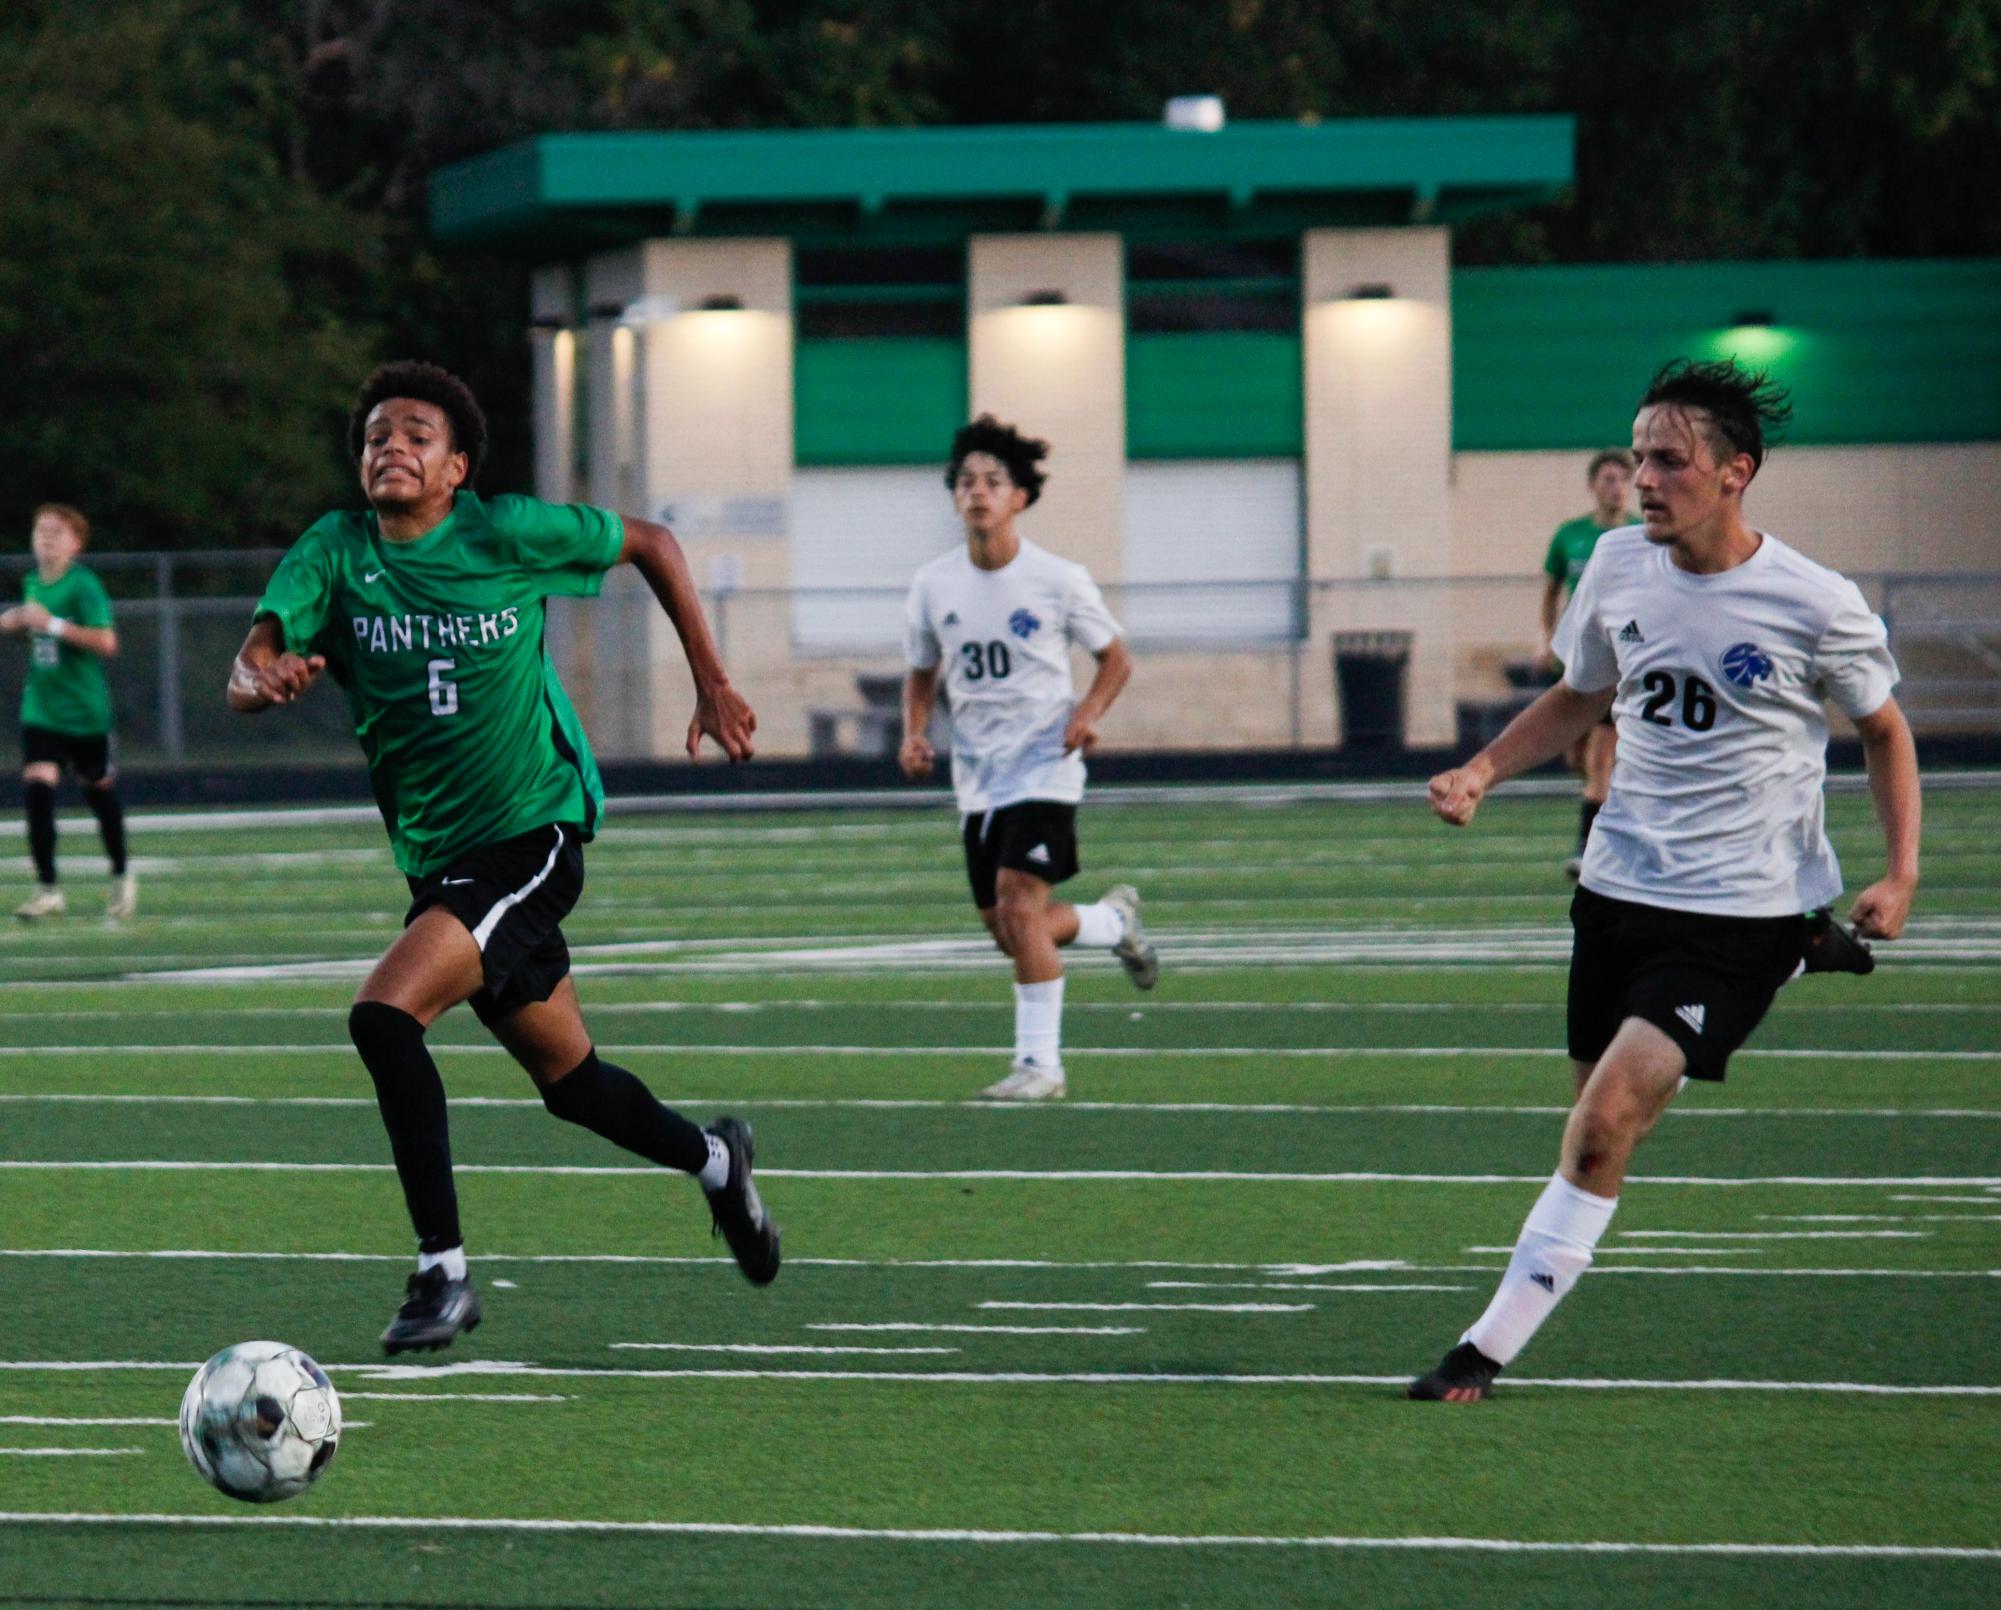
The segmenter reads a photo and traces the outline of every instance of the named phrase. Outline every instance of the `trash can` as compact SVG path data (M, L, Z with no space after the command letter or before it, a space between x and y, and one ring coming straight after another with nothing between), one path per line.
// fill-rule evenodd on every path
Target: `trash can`
M1405 678L1413 636L1409 631L1346 631L1332 634L1337 699L1342 721L1344 751L1400 750L1404 739Z

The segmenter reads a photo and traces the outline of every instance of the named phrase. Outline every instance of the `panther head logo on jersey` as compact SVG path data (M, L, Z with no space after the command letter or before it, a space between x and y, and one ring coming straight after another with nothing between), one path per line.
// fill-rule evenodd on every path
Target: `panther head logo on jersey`
M1733 646L1724 653L1721 663L1726 680L1741 688L1750 688L1758 681L1772 676L1774 668L1771 660L1754 643L1744 642Z
M1009 628L1018 638L1026 640L1042 626L1039 618L1027 609L1018 609L1011 614L1008 622Z

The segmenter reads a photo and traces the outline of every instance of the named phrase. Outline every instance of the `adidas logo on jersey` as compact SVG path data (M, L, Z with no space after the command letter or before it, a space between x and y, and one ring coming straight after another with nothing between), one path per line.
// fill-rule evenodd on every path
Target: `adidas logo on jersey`
M944 617L941 624L948 627L959 624L959 617L956 611L948 611Z
M1676 1009L1676 1016L1687 1024L1698 1034L1703 1033L1706 1015L1706 1008L1700 1004L1682 1005Z
M1545 1272L1531 1272L1529 1277L1531 1282L1553 1295L1555 1291L1555 1285L1553 1277Z
M1039 844L1026 853L1025 859L1032 863L1047 865L1051 862L1051 854L1046 844Z
M1617 639L1620 643L1637 644L1644 644L1645 638L1635 619L1629 621L1618 633Z

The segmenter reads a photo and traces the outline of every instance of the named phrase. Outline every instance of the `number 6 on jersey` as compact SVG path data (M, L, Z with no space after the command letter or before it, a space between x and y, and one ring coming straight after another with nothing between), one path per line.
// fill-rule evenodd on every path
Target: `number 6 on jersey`
M433 715L442 717L456 715L459 709L458 686L445 678L444 674L455 669L455 660L439 658L430 660L427 665L430 708Z

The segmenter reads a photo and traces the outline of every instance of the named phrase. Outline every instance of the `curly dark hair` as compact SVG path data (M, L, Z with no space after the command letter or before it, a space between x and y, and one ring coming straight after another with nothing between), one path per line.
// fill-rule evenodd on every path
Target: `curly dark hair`
M1023 436L1013 425L1002 422L988 412L955 432L944 482L949 489L955 488L957 477L966 458L973 453L989 453L1004 464L1013 483L1027 494L1027 504L1035 504L1047 477L1039 463L1051 452L1048 442Z
M1752 457L1755 472L1761 465L1769 444L1779 439L1780 431L1793 417L1789 394L1763 372L1740 369L1732 359L1709 363L1677 358L1662 366L1652 378L1637 408L1661 405L1706 413L1714 435L1732 454L1743 453Z
M449 420L453 447L468 458L467 487L475 480L488 446L488 425L483 412L469 386L439 365L407 360L380 365L364 381L348 420L347 443L351 458L361 460L366 420L375 407L390 398L412 398L438 406Z

